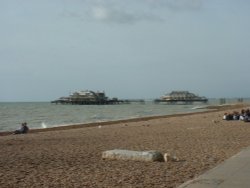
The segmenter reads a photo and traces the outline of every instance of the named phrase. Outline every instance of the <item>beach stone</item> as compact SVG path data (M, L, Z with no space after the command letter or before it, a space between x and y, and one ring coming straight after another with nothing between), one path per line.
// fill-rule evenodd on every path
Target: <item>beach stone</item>
M171 161L176 162L180 161L178 157L174 155L173 156L167 153L166 153L162 156L164 157L164 161L167 162Z
M127 160L144 161L149 162L158 161L163 162L164 160L163 156L160 152L156 151L136 151L117 149L112 150L104 151L102 154L102 158L105 159L110 159Z

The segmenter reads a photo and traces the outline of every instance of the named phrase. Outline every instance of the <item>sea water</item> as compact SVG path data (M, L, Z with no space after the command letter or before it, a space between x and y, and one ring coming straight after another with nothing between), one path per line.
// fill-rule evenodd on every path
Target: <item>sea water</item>
M162 103L160 104L156 104L152 101L148 101L144 103L118 104L120 105L60 105L52 104L48 102L0 102L0 132L7 131L12 131L20 127L21 122L27 122L29 127L32 129L53 127L84 123L99 122L117 120L136 118L160 115L168 115L182 113L194 112L201 111L205 111L201 107L209 105L219 104L219 100L209 100L208 104L199 103L201 104L183 105L171 105ZM231 100L231 104L236 101Z

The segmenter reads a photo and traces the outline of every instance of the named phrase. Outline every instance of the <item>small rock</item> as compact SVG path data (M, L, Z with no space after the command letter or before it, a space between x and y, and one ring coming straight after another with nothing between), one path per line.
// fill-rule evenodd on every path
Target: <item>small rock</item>
M169 155L171 154L165 153L164 156L164 161L167 162L171 161L176 162L180 161L179 160L179 158L178 157L174 155L174 156Z

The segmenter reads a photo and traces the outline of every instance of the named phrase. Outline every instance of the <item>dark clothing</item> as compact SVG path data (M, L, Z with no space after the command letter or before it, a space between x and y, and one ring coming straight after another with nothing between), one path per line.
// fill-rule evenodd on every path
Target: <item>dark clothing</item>
M24 134L28 132L29 130L28 126L26 125L24 126L23 127L22 133Z
M14 132L14 134L23 134L28 133L29 129L27 125L22 125L22 127Z

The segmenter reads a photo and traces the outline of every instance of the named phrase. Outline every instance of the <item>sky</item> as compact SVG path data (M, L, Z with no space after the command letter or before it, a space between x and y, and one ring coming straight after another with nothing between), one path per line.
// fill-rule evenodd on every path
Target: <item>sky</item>
M121 99L153 99L175 90L187 90L193 93L210 98L231 98L250 97L249 76L250 66L249 62L250 58L250 1L245 0L125 0L6 0L0 0L0 101L51 101L62 96L68 96L71 92L84 90L103 91L110 97L117 97Z

